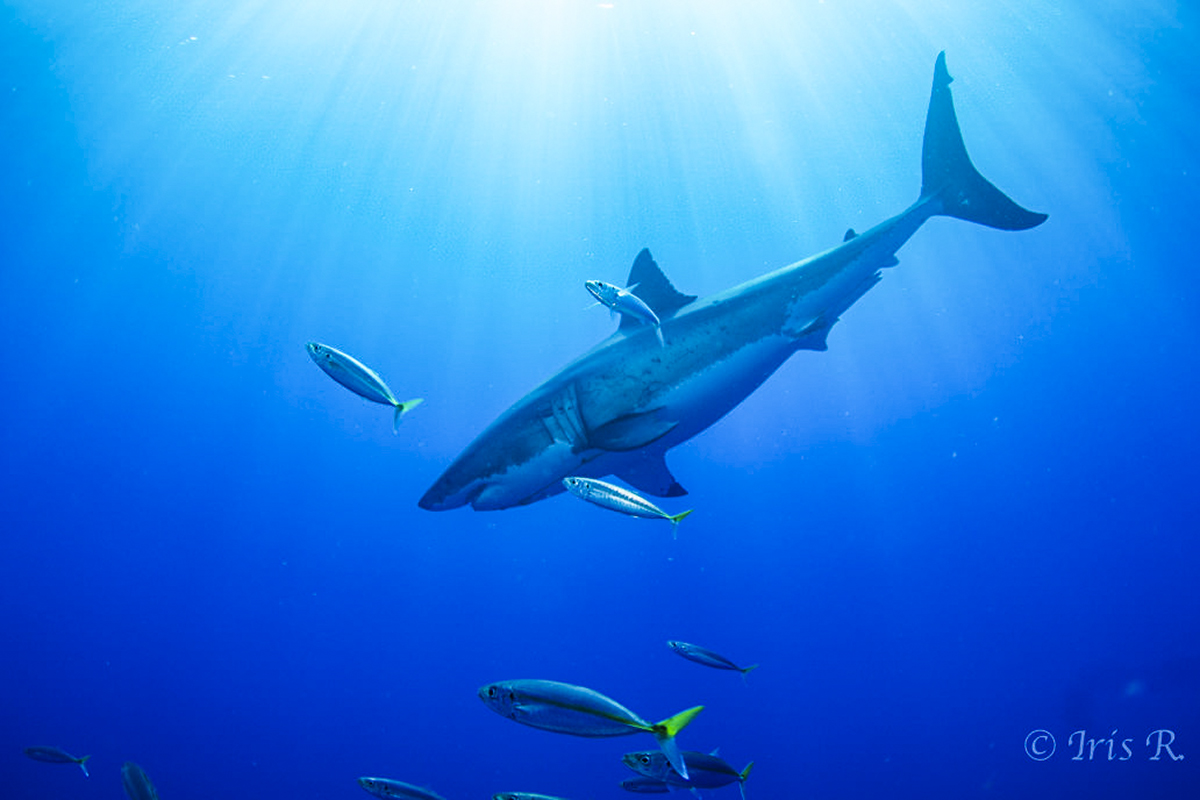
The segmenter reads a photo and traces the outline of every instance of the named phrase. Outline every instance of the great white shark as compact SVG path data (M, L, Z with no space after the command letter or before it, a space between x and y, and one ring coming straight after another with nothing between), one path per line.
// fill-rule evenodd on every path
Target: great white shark
M562 491L565 476L602 477L612 474L647 494L666 498L687 494L666 466L665 452L707 429L750 395L797 350L827 350L826 337L838 318L881 279L882 269L898 264L896 253L930 217L942 215L1008 231L1026 230L1048 219L1018 205L977 172L965 149L953 104L944 52L937 56L924 133L921 194L909 208L860 234L848 230L842 244L702 300L676 291L645 249L637 256L627 282L660 319L661 346L654 328L626 316L615 333L518 401L482 432L454 461L418 502L423 509L446 510L469 504L476 510L495 510L532 503Z

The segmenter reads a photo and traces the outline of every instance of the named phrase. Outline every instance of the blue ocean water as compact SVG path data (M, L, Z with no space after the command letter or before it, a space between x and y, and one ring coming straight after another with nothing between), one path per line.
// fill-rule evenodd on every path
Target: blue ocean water
M679 743L753 768L749 798L954 797L1196 797L1200 788L1200 603L1196 595L1200 384L1195 239L1200 81L1197 10L1189 3L820 1L735 3L524 1L11 2L0 8L0 341L4 341L0 482L0 797L119 798L121 763L140 763L165 798L365 798L354 778L375 774L429 787L448 800L516 790L580 799L623 798L621 753L654 747L650 736L589 740L534 730L495 716L474 695L480 685L505 678L549 678L596 688L652 720L704 703ZM589 277L620 283L644 246L681 291L706 296L829 247L907 207L920 187L920 144L935 55L945 49L966 145L983 174L1049 222L1020 234L935 218L899 252L901 262L832 329L828 352L800 352L729 416L667 457L690 496L663 502L672 512L695 507L673 541L665 524L621 517L563 495L506 512L423 512L415 501L492 418L614 328L582 289ZM309 339L344 348L379 371L401 398L426 397L392 435L390 413L329 381L303 351ZM693 641L759 667L746 680L681 660L665 640ZM24 757L31 744L91 754L91 776Z

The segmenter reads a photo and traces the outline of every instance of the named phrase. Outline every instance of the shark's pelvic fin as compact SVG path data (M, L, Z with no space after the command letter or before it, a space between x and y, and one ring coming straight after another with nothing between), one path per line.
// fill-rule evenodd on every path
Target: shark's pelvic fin
M841 302L826 309L825 313L798 329L793 331L785 327L783 332L794 338L796 349L823 351L828 350L827 337L833 325L839 321L840 315L846 311L881 279L881 274L876 272L865 279L852 291L845 295ZM890 266L896 263L893 257L890 263L886 263L882 266Z
M801 330L796 338L796 348L817 351L828 351L827 338L833 324L839 320L835 317L832 321L824 317L820 317Z
M965 147L957 119L949 86L952 80L945 65L945 53L941 52L936 59L934 77L923 142L921 200L939 200L940 208L934 212L999 229L1015 231L1035 227L1047 219L1047 215L1030 211L1018 205L982 176L971 162Z
M686 295L676 289L654 261L648 249L643 249L636 258L631 269L626 287L631 288L636 286L636 296L646 303L660 320L665 320L676 312L696 299L696 295ZM622 317L619 330L637 327L643 323L627 315Z
M642 457L623 467L616 475L626 483L642 492L657 497L677 497L686 495L687 491L676 479L670 471L665 461L665 454L661 452L655 453L643 453Z

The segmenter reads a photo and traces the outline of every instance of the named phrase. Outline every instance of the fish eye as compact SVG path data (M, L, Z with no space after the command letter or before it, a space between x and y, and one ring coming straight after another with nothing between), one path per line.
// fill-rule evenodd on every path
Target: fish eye
M649 765L651 761L650 757L646 755L642 755L638 760L644 765Z
M492 687L488 687L488 694L489 698L492 698L496 696L496 690L494 686Z

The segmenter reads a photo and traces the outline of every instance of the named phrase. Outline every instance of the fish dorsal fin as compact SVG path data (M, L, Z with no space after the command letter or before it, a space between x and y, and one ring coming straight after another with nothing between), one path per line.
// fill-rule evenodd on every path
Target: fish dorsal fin
M664 320L696 299L696 295L686 295L676 289L654 261L648 249L643 249L636 258L631 269L626 287L636 287L635 295L647 304L660 320ZM631 329L643 325L639 320L624 314L618 329L622 330Z
M847 242L857 237L856 231L852 227L848 228L844 235L843 242Z

